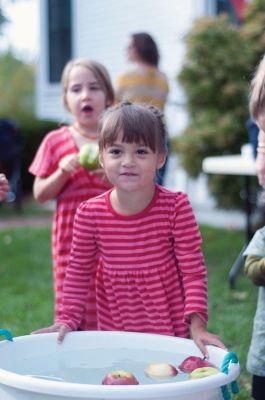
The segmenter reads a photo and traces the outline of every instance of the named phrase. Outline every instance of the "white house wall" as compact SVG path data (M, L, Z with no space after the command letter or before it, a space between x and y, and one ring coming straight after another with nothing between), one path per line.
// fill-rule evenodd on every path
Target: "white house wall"
M195 18L206 14L213 0L100 0L96 1L88 0L72 0L73 12L72 18L73 28L73 57L87 57L102 62L108 69L114 84L117 74L127 68L125 50L129 35L134 32L141 31L147 31L154 37L158 44L161 55L160 67L167 74L170 85L170 94L166 112L169 129L171 135L181 132L186 123L187 117L184 107L184 96L176 81L176 76L181 69L185 48L183 41L183 37L190 29ZM61 100L61 88L59 84L50 84L47 79L48 55L46 39L47 35L47 21L45 20L46 0L40 0L40 27L41 49L37 77L36 111L39 118L61 121L68 121L70 117L63 108Z

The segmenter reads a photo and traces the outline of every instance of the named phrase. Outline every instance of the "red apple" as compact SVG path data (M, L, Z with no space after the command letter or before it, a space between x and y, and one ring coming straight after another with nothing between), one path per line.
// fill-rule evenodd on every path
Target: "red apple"
M191 373L194 369L206 367L214 367L214 365L208 361L196 356L189 356L178 366L179 370L185 373Z
M163 379L172 377L177 375L178 372L176 368L172 365L165 363L152 363L154 364L150 364L145 370L146 375L152 378L158 378Z
M110 373L105 376L102 382L103 385L138 385L139 383L135 376L131 373L126 371L120 370L116 371L114 371Z

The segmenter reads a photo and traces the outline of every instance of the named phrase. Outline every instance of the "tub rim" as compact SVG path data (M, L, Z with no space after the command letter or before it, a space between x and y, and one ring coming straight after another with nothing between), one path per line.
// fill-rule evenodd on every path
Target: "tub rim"
M148 399L154 398L154 385L155 387L155 397L173 397L177 394L188 394L204 392L221 387L230 383L236 379L240 372L240 365L231 363L229 367L229 371L228 375L221 372L215 375L200 379L185 381L160 383L140 385L123 385L125 386L61 382L42 379L16 373L0 368L0 385L7 386L29 392L36 392L42 394L72 397L92 399L103 398L119 400L125 398L129 400L134 399ZM163 341L172 342L177 339L180 344L194 343L191 339L187 339L161 335L132 332L106 331L81 331L68 333L65 341L75 340L78 344L78 336L97 336L106 337L106 341L110 340L110 336L125 340L135 338L140 339L144 337L150 341ZM58 333L48 333L44 334L20 336L14 338L14 343L20 343L29 339L34 340L48 339L49 340L56 340ZM220 352L225 356L228 352L224 350L210 345L207 348L211 357L211 353ZM5 340L0 342L0 346L12 346L13 343ZM207 387L205 387L205 381L207 378ZM64 390L62 393L62 385L64 385Z

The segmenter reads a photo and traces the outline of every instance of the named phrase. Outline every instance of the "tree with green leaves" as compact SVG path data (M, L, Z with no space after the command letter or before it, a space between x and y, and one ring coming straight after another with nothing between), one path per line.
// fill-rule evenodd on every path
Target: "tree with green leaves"
M0 117L11 118L20 121L29 118L33 118L34 114L34 83L35 69L33 65L27 64L22 61L17 59L10 51L0 55L0 85L1 89L0 106Z
M202 169L202 159L208 156L239 153L242 144L248 142L248 136L246 122L249 116L248 107L248 100L249 84L256 65L261 55L265 50L265 1L255 0L248 4L245 23L239 27L231 24L226 16L222 15L215 18L205 18L197 20L185 39L187 51L183 67L177 78L185 90L187 99L187 108L190 118L189 123L182 135L174 141L174 147L178 153L182 164L186 171L193 177L198 176ZM210 190L217 200L218 204L225 207L237 206L243 202L240 196L240 189L242 185L242 178L231 177L227 176L209 175L209 186Z

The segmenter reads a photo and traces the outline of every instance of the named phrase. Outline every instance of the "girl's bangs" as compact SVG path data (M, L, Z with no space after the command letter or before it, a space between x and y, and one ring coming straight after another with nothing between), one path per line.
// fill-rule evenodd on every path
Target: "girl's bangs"
M103 123L101 127L100 142L100 148L104 148L108 146L112 146L115 142L120 132L122 132L122 142L129 143L137 143L142 144L150 148L154 152L159 148L157 141L158 130L156 122L156 117L149 112L147 113L145 109L143 110L137 107L137 111L133 107L127 106L129 107L122 107L111 112L107 111L103 119Z
M146 121L145 115L137 116L137 118L125 120L123 124L123 137L122 141L129 143L142 143L146 146L150 148L154 151L156 150L155 138L156 136L154 131L156 128L155 124L150 124L150 119Z

